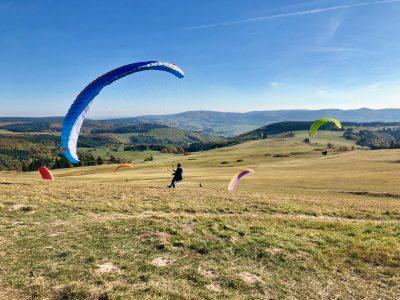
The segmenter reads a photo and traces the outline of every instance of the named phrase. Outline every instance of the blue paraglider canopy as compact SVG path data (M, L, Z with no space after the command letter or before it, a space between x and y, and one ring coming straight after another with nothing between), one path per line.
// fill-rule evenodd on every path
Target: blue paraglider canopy
M126 65L113 70L103 75L92 82L85 88L81 92L77 97L70 108L63 122L61 137L61 142L64 154L71 163L79 163L79 159L77 155L77 144L80 131L82 125L90 108L92 101L100 92L104 87L126 76L137 72L149 70L158 70L170 73L180 78L184 78L184 73L180 68L173 64L156 61L149 61L145 62L140 62Z

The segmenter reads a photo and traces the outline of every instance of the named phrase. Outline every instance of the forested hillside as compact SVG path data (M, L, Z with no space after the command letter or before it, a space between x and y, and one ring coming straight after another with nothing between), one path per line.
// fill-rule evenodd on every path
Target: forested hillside
M365 125L360 128L360 124L353 124L357 126L355 128L351 127L347 128L343 136L348 139L355 140L357 144L362 146L366 146L372 149L381 149L400 148L400 129L397 124L378 124L375 126L365 126ZM393 126L395 127L388 127Z
M140 151L151 150L166 153L183 153L188 145L195 143L208 143L222 140L218 137L204 133L188 131L183 129L173 128L164 125L154 124L122 125L88 120L83 127L78 141L79 155L81 159L81 165L95 165L109 162L114 163L123 161L111 156L110 152L127 151ZM0 125L0 170L15 170L28 171L37 170L38 166L43 165L53 168L73 167L65 159L60 148L60 138L61 122L52 119L48 121L17 120L17 122L7 122ZM90 152L99 150L104 149L100 155L93 156Z
M297 131L307 131L313 122L306 121L282 122L266 125L235 137L225 138L207 133L190 131L158 124L125 124L117 122L88 120L84 125L78 141L79 154L82 161L81 165L91 165L123 161L117 153L136 151L153 151L165 153L186 153L202 151L234 145L250 140L265 139L279 136L283 138L289 138L295 136ZM0 170L36 170L39 165L44 165L54 168L72 167L72 165L66 161L60 148L60 134L61 122L54 119L46 121L27 121L9 122L0 124ZM332 123L328 123L321 127L320 130L343 130L343 138L355 140L359 145L375 149L400 147L400 128L399 123L385 123L381 122L367 123L343 122L344 129L337 129ZM118 157L112 157L116 152Z

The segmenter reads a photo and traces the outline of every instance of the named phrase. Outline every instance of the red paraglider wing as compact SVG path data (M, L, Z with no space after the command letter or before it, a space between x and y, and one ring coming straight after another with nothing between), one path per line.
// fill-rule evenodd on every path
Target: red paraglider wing
M38 171L39 171L41 175L43 180L48 180L53 181L54 179L54 178L51 172L46 167L42 166L40 167L39 167Z

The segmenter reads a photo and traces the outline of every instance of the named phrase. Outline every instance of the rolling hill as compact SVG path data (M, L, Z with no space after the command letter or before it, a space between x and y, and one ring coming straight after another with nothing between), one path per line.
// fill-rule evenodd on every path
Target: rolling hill
M148 155L152 156L159 152L168 153L198 152L240 144L246 141L264 139L277 137L286 138L297 136L300 132L308 130L312 121L300 121L280 122L266 125L234 137L223 137L208 133L187 130L154 123L133 124L120 120L99 121L89 120L85 123L78 141L79 152L85 157L83 165L96 164L96 157L99 161L110 162L112 156L121 161L130 161L138 157L136 152L151 151ZM47 121L31 120L27 122L9 122L0 126L0 169L12 169L22 167L23 170L35 168L37 160L51 167L56 167L63 158L59 144L61 123L54 119ZM374 149L400 148L399 123L386 123L378 122L370 123L342 122L346 130L340 134L349 140L353 140L358 145ZM333 124L329 123L320 128L320 130L338 130ZM142 159L150 157L143 154ZM62 163L61 167L66 164Z

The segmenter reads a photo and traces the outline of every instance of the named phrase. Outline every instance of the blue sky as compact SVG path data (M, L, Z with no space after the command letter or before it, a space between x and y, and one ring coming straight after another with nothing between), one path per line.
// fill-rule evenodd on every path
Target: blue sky
M148 60L160 60L178 64L188 76L182 81L161 72L147 72L127 77L106 88L96 99L89 117L110 117L170 113L191 110L245 111L278 109L357 108L362 107L381 108L400 108L400 0L379 1L337 0L309 0L305 1L283 0L202 0L90 1L0 0L0 116L41 116L64 115L77 94L93 79L115 67L134 62Z

